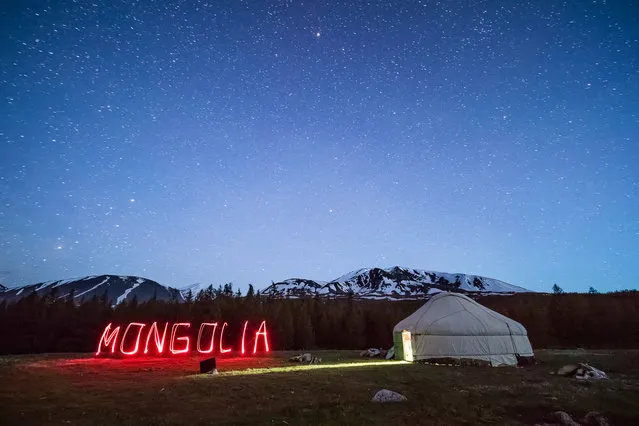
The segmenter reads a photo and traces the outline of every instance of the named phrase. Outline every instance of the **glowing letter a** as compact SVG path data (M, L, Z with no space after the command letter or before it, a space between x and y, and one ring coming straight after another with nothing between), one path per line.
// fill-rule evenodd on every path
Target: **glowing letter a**
M266 352L269 352L268 338L267 335L266 324L263 320L255 336L255 340L253 354L255 354L257 350L257 346L259 338L259 336L263 336L264 343Z

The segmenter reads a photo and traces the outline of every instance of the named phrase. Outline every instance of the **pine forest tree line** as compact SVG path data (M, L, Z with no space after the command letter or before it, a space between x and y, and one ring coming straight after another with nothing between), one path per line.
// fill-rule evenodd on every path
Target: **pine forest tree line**
M124 324L135 321L149 323L156 321L185 321L195 324L208 321L224 321L230 324L267 322L271 347L276 350L357 349L372 347L389 348L392 344L392 330L395 324L422 305L424 301L397 301L363 300L352 297L337 299L316 298L298 299L279 299L263 297L251 287L245 296L234 290L231 283L215 289L211 286L195 295L187 295L185 302L151 300L141 304L134 298L112 307L106 297L95 297L78 305L72 295L61 298L54 294L40 295L33 293L13 303L0 302L0 354L56 352L93 352L101 333L107 323ZM587 348L639 348L639 291L627 291L602 294L591 292L584 294L558 292L554 294L521 294L509 296L482 296L476 300L484 305L520 322L527 328L529 337L534 348L582 347Z

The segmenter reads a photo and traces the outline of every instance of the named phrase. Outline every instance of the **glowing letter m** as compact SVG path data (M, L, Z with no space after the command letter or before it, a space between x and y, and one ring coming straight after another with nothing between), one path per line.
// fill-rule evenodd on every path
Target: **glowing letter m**
M104 347L105 349L111 346L111 353L115 352L117 338L120 330L120 325L112 330L111 329L112 324L110 322L104 330L99 342L97 351L96 356L101 353L102 344L104 343Z

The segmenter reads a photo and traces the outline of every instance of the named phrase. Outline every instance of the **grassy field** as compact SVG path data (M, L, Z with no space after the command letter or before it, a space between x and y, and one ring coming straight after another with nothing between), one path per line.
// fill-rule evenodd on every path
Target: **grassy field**
M591 410L602 412L615 425L639 425L639 351L536 351L538 364L524 368L446 367L377 360L363 360L353 351L316 352L324 361L318 366L291 366L287 359L292 353L278 352L268 357L218 359L219 376L198 375L198 358L166 359L95 359L88 355L59 355L9 356L0 358L0 425L59 425L70 424L93 425L212 425L225 424L344 425L397 424L470 425L479 424L514 425L539 423L552 411L565 410L578 419ZM586 362L607 372L611 379L587 384L548 373L568 362ZM370 401L375 392L384 387L407 395L408 402L392 404L375 404Z

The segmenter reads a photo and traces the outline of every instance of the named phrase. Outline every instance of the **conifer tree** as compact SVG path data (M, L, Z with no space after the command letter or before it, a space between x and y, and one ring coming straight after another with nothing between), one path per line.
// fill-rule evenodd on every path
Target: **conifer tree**
M246 299L248 300L252 300L253 299L255 294L254 293L254 288L252 284L249 284L248 290L246 295Z

